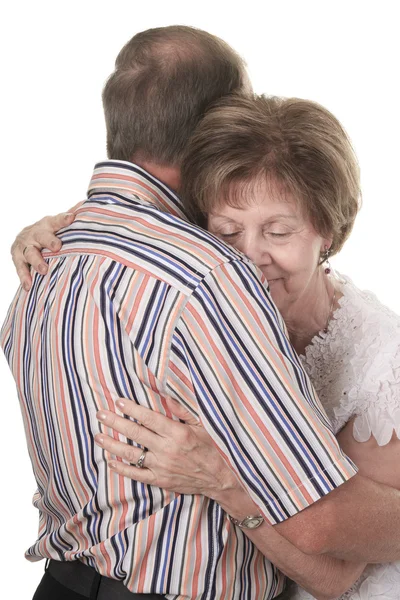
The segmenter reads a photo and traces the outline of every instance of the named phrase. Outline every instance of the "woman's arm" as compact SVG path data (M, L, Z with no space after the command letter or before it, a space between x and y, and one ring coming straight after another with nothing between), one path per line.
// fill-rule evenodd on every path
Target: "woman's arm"
M346 425L337 436L340 445L343 450L353 461L357 466L360 474L375 481L400 490L400 440L394 432L390 442L380 447L372 435L369 440L364 442L357 442L353 436L353 427L355 418L352 418Z
M190 425L185 425L125 400L116 402L122 412L140 421L141 425L103 410L98 416L103 423L148 448L143 468L133 467L142 452L141 448L134 447L102 434L96 436L96 442L109 452L126 460L131 464L113 460L109 464L114 470L121 474L145 483L155 485L181 493L200 494L213 498L233 517L240 519L249 514L258 514L259 510L222 458L206 432L195 418L178 404L169 400L171 411ZM365 565L324 556L310 556L302 552L277 532L275 528L265 523L255 531L244 530L261 552L288 576L321 600L339 597L359 577Z
M347 591L362 573L367 563L363 563L343 560L324 555L312 556L303 553L278 532L276 528L264 523L260 528L253 530L244 530L247 536L267 558L287 576L293 580L315 597L319 599L330 598L337 598ZM235 518L242 519L245 514L251 515L258 514L257 508L251 500L246 491L238 486L217 496L216 501L220 500L222 508Z

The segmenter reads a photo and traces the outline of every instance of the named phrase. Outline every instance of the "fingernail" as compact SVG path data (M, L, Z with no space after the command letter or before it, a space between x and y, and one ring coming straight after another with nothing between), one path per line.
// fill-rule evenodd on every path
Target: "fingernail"
M111 469L116 469L116 463L114 462L109 462L108 464Z
M101 421L106 421L108 417L108 415L106 413L100 412L97 414L97 418Z
M30 290L30 286L28 282L24 282L23 285L24 290L27 292Z
M51 243L51 249L53 250L57 250L58 248L58 242L54 241L52 242Z
M67 220L70 220L74 215L73 213L65 213L64 217L66 221Z
M119 399L116 401L116 405L120 408L125 408L125 404L123 400Z
M46 265L42 264L40 264L38 268L39 272L43 274L45 274L47 272L47 268Z
M103 445L104 441L104 437L100 435L97 434L95 437L96 442L99 444Z

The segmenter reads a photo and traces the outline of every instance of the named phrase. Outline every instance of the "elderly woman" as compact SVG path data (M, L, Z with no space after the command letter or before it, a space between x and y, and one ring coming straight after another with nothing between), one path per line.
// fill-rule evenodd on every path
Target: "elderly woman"
M204 118L193 137L183 169L183 196L193 218L223 240L239 249L258 266L268 280L272 297L285 320L291 342L303 361L344 450L357 464L363 475L400 490L400 318L382 305L372 294L360 291L349 278L333 273L327 260L341 249L352 229L359 206L360 195L358 166L349 139L337 119L323 107L305 100L259 97L254 99L233 98L221 100ZM148 449L127 445L104 434L97 437L97 443L113 455L127 459L131 464L110 458L110 467L125 476L177 492L207 495L217 500L229 514L255 514L252 502L202 428L181 406L170 403L171 412L186 424L164 417L126 400L117 403L121 412L140 422L142 426L105 411L99 415L99 420ZM370 565L345 597L354 600L366 600L372 598L399 599L400 562L388 565ZM290 598L312 598L307 592L296 586L288 592Z
M193 139L183 170L184 198L195 219L220 238L246 254L261 270L268 280L272 296L286 323L291 341L302 360L345 451L367 476L400 489L400 318L380 303L373 294L360 291L349 278L332 272L327 259L339 252L350 233L359 207L359 170L349 139L337 119L320 105L304 100L259 97L253 101L236 98L222 101L205 117ZM146 432L135 426L131 437L147 447L143 469L112 460L111 467L127 476L177 491L203 493L228 484L232 477L219 453L196 426L191 427L192 438L179 433L185 426L155 415L127 401L121 411L146 424ZM360 600L375 598L398 599L400 587L400 562L395 564L368 566L362 576L345 597ZM142 451L119 443L106 436L99 436L98 443L111 452L135 463ZM245 503L243 490L238 482L231 493L231 512ZM312 598L298 587L291 592L291 598ZM121 420L116 419L113 428L129 434ZM175 408L175 414L183 419L182 409ZM151 428L157 435L148 435Z

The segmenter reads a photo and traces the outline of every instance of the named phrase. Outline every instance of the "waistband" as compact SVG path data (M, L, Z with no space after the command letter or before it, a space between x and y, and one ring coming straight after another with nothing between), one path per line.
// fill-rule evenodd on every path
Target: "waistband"
M86 565L78 560L72 561L60 561L50 560L47 569L48 573L62 585L68 589L84 596L91 600L124 600L161 600L164 596L156 594L139 594L130 592L122 582L117 580L102 576L93 568Z

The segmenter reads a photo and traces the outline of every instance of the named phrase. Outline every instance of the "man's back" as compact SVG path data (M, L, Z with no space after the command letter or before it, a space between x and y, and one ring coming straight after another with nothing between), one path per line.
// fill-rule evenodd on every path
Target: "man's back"
M252 473L242 456L263 447L263 424L254 416L254 423L226 411L219 401L238 377L256 379L248 357L244 356L236 374L212 346L214 337L224 337L236 353L235 331L224 333L227 315L235 308L244 288L253 284L241 255L186 221L174 193L139 168L117 161L98 165L91 183L89 200L83 204L73 225L62 233L63 250L57 255L48 254L49 273L44 278L37 276L30 293L18 292L3 329L1 341L18 385L30 453L38 485L34 501L41 514L38 542L27 551L32 560L47 557L57 560L83 560L103 574L123 581L131 591L164 593L177 598L268 598L281 588L283 578L228 519L218 505L204 497L178 495L125 479L108 470L105 454L92 440L100 428L95 414L102 409L115 410L115 400L122 395L165 414L165 394L173 395L206 421L217 423L214 434L218 442L229 428L237 434L226 453L256 495L264 496L273 523L288 517L348 477L351 469L335 460L335 472L328 470L327 480L307 489L302 499L297 489L304 479L315 481L314 465L321 467L329 452L322 448L315 460L302 450L296 458L294 449L304 443L302 430L288 433L285 439L297 461L290 467L284 449L265 452L273 472L272 493L263 488L263 476ZM280 318L272 304L263 299L272 341L263 336L263 322L252 335L280 348L283 365L270 363L269 394L274 399L286 379L293 377L306 397L303 410L319 408L285 338ZM271 431L281 417L266 410L264 424ZM206 399L219 384L222 388L211 407ZM225 306L219 309L217 296L222 285ZM288 500L282 499L286 487L297 491ZM255 343L249 355L260 352ZM226 281L219 275L226 267Z

